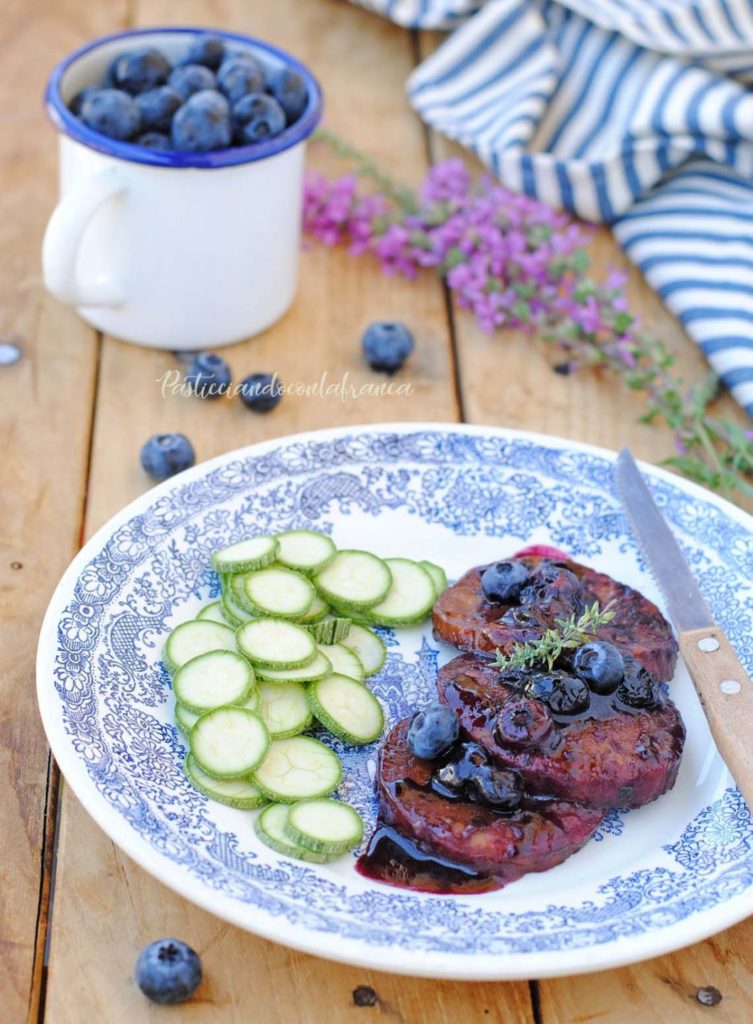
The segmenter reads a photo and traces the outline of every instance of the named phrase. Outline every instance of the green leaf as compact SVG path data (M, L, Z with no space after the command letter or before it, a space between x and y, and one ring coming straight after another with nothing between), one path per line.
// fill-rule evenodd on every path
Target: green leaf
M629 313L625 311L618 311L614 319L614 327L617 334L621 335L627 332L634 322L633 316Z

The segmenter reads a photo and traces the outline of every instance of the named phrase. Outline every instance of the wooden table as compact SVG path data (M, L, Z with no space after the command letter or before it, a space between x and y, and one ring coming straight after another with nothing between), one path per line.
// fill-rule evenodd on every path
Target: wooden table
M440 284L429 277L417 284L385 279L374 265L314 246L303 255L300 293L293 311L273 330L226 353L238 376L257 370L277 370L283 380L316 380L324 370L362 382L372 379L360 360L360 330L372 319L398 317L412 326L419 342L406 374L415 394L353 402L289 397L268 417L250 414L239 404L162 397L156 378L176 364L169 353L145 350L100 336L44 293L38 271L42 229L55 200L55 138L39 107L44 81L52 65L74 46L103 33L137 25L180 23L234 28L278 43L309 62L325 86L328 125L372 153L398 177L416 184L430 161L449 151L445 142L427 134L404 100L403 82L412 67L438 40L412 36L345 2L328 0L4 0L0 3L1 102L0 233L2 337L20 342L25 358L0 372L0 450L2 461L1 715L0 859L2 913L0 1019L11 1024L27 1019L66 1024L119 1024L163 1020L263 1024L387 1020L417 1024L459 1020L567 1024L589 1021L748 1022L753 1019L753 922L684 951L626 969L555 981L475 984L416 980L342 966L291 951L225 925L163 888L123 856L83 811L52 764L39 721L34 694L34 652L42 614L58 577L86 537L150 484L137 464L140 442L158 430L182 430L193 439L201 460L254 441L315 427L370 421L443 419L529 428L614 447L629 442L640 457L657 460L672 447L668 433L636 424L641 400L601 374L555 375L543 347L520 335L485 337L468 317L450 310ZM145 942L166 935L179 935L201 952L207 977L196 1000L168 1011L148 1004L132 982L135 957ZM702 373L702 361L673 319L633 271L631 297L649 325L666 336L691 379ZM592 243L596 265L624 262L606 231ZM713 984L724 997L714 1009L700 1006L696 990ZM359 985L374 988L376 1005L357 1007L352 993Z

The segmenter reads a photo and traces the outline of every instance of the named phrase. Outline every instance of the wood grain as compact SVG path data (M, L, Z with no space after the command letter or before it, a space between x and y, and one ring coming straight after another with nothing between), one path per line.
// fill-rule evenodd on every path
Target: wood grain
M0 822L0 1018L15 1022L35 1014L41 981L50 872L56 777L48 778L49 756L35 704L34 660L39 624L54 585L79 545L85 490L97 352L97 337L81 321L46 298L39 276L39 253L43 229L56 194L55 137L43 114L41 100L45 78L52 66L73 46L116 22L119 3L111 3L108 13L76 1L54 6L35 0L3 0L0 21L0 124L0 340L18 343L24 355L19 363L0 369L0 456L3 474L0 527ZM45 806L52 814L45 824Z
M753 736L753 685L724 631L718 627L681 632L678 637L680 652L699 697L717 748L725 761L749 807L753 807L753 748L750 741ZM707 649L706 644L716 644L716 649Z
M441 1024L452 1021L561 1024L600 1019L610 1022L700 1020L700 1014L733 1024L753 1017L749 964L753 948L753 930L746 924L689 950L623 971L541 983L536 1016L526 983L472 985L409 979L338 965L294 952L239 931L196 909L157 883L115 849L63 785L56 882L44 1020L53 1024L150 1022L170 1016L181 1021L274 1024L364 1021L375 1017L413 1024ZM303 256L301 290L294 310L270 332L225 352L238 377L256 370L277 370L284 381L314 381L326 370L331 381L348 372L353 385L373 380L360 361L357 336L370 319L398 316L417 330L418 349L403 377L416 389L410 398L339 400L288 396L270 416L252 415L237 402L203 402L161 393L160 377L179 366L172 356L104 339L98 385L85 527L88 534L149 485L136 462L140 441L159 430L182 430L194 440L200 460L256 440L320 426L397 419L456 419L459 413L450 332L441 288L429 280L419 285L384 279L372 264L314 248ZM337 0L156 0L129 0L130 17L140 24L190 23L231 27L277 42L311 64L324 83L328 123L412 184L426 169L423 133L403 96L403 83L413 61L410 37L384 21ZM654 460L669 434L635 425L641 403L617 383L586 374L565 378L553 374L543 348L522 335L487 338L462 314L455 319L460 395L468 420L548 431L615 447L629 442L639 454ZM201 952L207 979L194 1002L166 1011L148 1004L132 982L135 957L145 942L169 934L179 935ZM90 370L79 407L59 404L55 443L39 479L62 483L84 473L86 440L76 418L87 419L92 407L92 358L80 360ZM702 361L671 317L633 271L631 283L633 302L670 340L690 373L702 372ZM54 18L47 28L64 50L77 41L83 15L103 21L121 15L99 0L92 14L81 0L67 0L65 33ZM51 302L39 326L51 361L61 332L87 339L85 327ZM66 560L66 516L50 525L49 583L60 572L53 556ZM597 264L622 260L605 231L592 246ZM702 985L716 985L725 997L715 1009L701 1008L694 995ZM28 848L38 859L41 809L28 816ZM356 1006L353 993L359 986L374 989L375 1006ZM31 24L50 21L51 2L35 6ZM81 505L82 493L73 486L64 501ZM24 656L20 669L29 677L29 658ZM12 751L24 748L14 735ZM315 165L326 157L311 153Z
M636 1022L662 1024L748 1024L753 1016L753 974L750 967L753 932L750 920L704 942L681 951L624 969L577 977L550 980L540 984L542 1024L585 1024L593 1021L602 1024L629 1024ZM714 988L722 999L715 1005L703 1005L698 998L699 990Z

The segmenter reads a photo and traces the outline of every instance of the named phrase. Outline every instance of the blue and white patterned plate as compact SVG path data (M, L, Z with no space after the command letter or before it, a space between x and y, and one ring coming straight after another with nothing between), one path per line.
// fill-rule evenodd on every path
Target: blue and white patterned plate
M253 813L209 803L188 784L183 773L184 742L172 723L173 697L159 654L167 631L217 594L217 581L207 567L212 550L244 534L308 526L333 533L338 545L439 561L453 578L473 564L505 556L527 542L550 542L662 601L634 543L614 491L611 453L546 437L485 428L414 424L328 430L259 444L196 467L144 495L117 516L89 542L67 571L53 598L41 632L37 695L54 756L79 799L112 840L149 872L190 900L243 928L311 953L379 969L441 977L496 979L549 976L601 969L668 952L718 931L753 912L753 828L750 815L716 752L685 669L670 684L689 731L678 783L668 796L636 812L610 814L587 848L550 872L528 876L498 893L459 897L414 894L371 882L356 874L353 855L321 867L293 861L262 847L253 836ZM753 664L753 520L713 495L666 473L650 469L649 480L715 613L750 672ZM432 694L437 665L454 654L433 640L429 627L384 632L389 652L386 668L372 682L391 724ZM371 825L375 814L372 781L378 747L346 748L333 742L346 767L340 795L356 804Z

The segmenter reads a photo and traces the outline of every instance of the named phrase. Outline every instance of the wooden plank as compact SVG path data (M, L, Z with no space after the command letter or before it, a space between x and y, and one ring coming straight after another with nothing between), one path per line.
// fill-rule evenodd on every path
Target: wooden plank
M223 925L165 890L116 851L64 788L48 987L46 1020L59 1024L105 1019L111 1024L161 1018L159 1010L148 1006L132 982L132 967L141 945L161 935L178 934L201 951L208 977L199 1000L182 1009L181 1019L202 1021L312 1022L361 1020L367 1010L354 1004L353 990L371 985L378 995L378 1012L389 1019L431 1024L462 1018L531 1024L530 1002L527 984L483 986L412 980L355 969L304 956ZM140 438L160 429L182 429L194 440L201 458L259 439L318 426L393 419L455 419L457 411L442 290L429 280L420 286L384 279L372 264L315 249L303 256L301 291L295 309L273 331L225 353L239 375L255 370L277 370L283 380L316 380L325 368L334 379L347 370L355 384L375 380L359 360L358 337L363 325L373 319L396 315L418 329L418 349L405 376L416 388L409 400L398 398L352 402L288 397L270 416L254 416L236 403L202 403L173 396L163 399L155 379L175 364L168 354L138 350L108 339L103 350L86 531L91 531L147 484L136 463ZM328 124L363 146L369 146L408 180L417 180L424 170L423 139L403 97L402 84L411 66L409 39L399 30L348 5L280 0L260 2L184 3L178 14L168 0L149 0L138 7L139 21L221 24L264 37L292 50L313 65L328 92Z
M41 100L46 76L60 57L82 40L115 24L120 4L112 3L106 10L73 0L55 6L38 0L4 0L0 6L0 125L0 340L18 342L24 354L20 363L0 369L0 447L3 463L3 513L0 522L0 742L0 856L2 887L0 902L0 998L3 1020L22 1021L29 1013L35 1017L40 987L51 857L51 830L45 828L45 804L54 810L55 778L48 790L48 752L35 703L34 658L40 621L55 582L77 549L81 527L97 358L97 340L93 331L45 295L40 279L39 253L42 234L56 197L56 136L44 117Z
M753 944L753 926L749 920L713 938L682 951L627 968L580 977L552 980L541 984L542 1024L577 1024L588 1021L611 1024L643 1020L658 1024L706 1024L710 1019L719 1024L748 1024L753 1016L753 974L750 967ZM699 989L715 988L722 998L715 1006L703 1005L698 998Z
M462 408L467 421L539 431L616 449L628 444L637 456L654 463L673 452L672 432L665 426L640 424L637 419L644 410L642 398L605 371L583 371L565 378L552 371L558 353L522 332L508 331L491 336L480 330L470 314L457 310L454 317ZM753 1019L753 978L749 967L753 953L753 918L735 928L674 954L617 971L537 982L541 1024L577 1024L593 1021L615 1024L639 1020L663 1022L714 1020L742 1024ZM627 269L630 309L639 312L645 327L664 339L676 359L676 371L688 382L700 379L708 369L701 352L633 265L629 264L606 228L599 228L589 249L596 273L611 265ZM467 152L432 132L429 142L433 160L462 155L466 162L474 163ZM716 404L716 412L749 427L747 417L727 393ZM722 992L724 1001L712 1010L696 1000L698 989L712 984ZM427 53L436 47L442 37L427 33L420 37L420 52ZM749 509L751 502L738 502Z

